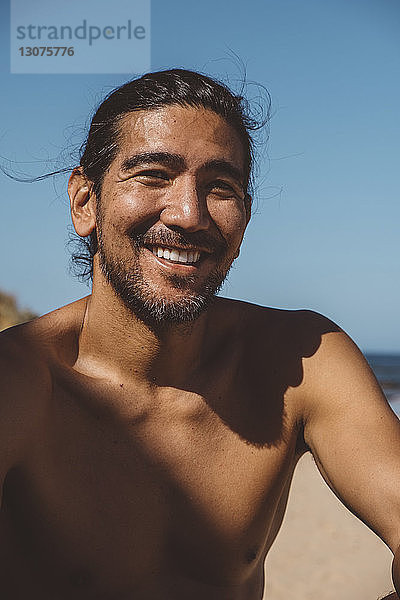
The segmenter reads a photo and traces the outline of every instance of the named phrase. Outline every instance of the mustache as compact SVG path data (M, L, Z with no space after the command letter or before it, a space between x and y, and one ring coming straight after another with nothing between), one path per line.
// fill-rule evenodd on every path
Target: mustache
M204 231L192 232L177 232L170 230L163 230L148 231L143 233L139 232L132 232L130 238L136 247L149 246L179 246L185 248L199 247L210 253L223 254L227 249L227 244L225 240L221 239L215 239L215 237Z

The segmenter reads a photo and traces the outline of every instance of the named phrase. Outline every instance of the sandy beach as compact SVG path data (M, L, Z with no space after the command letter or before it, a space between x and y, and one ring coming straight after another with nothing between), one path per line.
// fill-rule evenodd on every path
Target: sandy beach
M301 459L294 476L289 503L283 526L267 560L266 567L266 588L263 600L378 600L393 590L390 574L392 555L384 543L346 509L337 499L322 479L310 455L308 454Z

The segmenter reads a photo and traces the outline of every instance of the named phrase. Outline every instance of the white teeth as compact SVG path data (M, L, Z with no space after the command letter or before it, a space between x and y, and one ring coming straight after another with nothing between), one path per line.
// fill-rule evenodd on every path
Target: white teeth
M189 252L184 250L172 249L170 250L165 248L159 247L152 247L152 253L157 257L176 262L185 263L195 263L199 260L200 256L200 251L193 251Z

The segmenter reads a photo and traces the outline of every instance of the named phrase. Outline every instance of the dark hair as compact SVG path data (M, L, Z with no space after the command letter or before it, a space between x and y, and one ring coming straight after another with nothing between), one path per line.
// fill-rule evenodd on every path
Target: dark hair
M242 95L235 95L224 84L197 72L180 69L173 69L146 74L121 86L108 94L93 116L87 138L81 147L80 158L80 165L84 174L91 183L97 198L101 199L101 189L104 177L117 153L121 117L130 112L140 110L151 110L170 105L198 107L209 109L219 115L236 130L243 145L245 160L245 181L246 193L249 200L252 189L252 173L254 158L254 142L249 132L260 128L267 122L269 115L269 99L265 118L262 123L251 117L247 101ZM97 250L97 238L95 230L88 238L82 238L79 250L72 255L72 262L78 275L84 279L93 276L93 258Z

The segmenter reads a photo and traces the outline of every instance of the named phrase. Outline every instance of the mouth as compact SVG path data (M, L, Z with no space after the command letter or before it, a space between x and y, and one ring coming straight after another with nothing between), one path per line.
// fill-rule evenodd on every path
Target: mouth
M195 249L190 250L179 248L159 246L152 246L148 249L150 249L154 256L170 263L177 264L185 264L191 266L196 266L200 261L202 257L205 253L199 250Z

